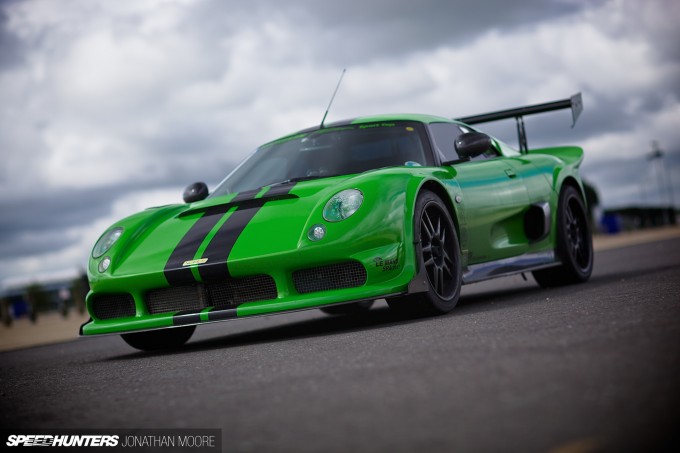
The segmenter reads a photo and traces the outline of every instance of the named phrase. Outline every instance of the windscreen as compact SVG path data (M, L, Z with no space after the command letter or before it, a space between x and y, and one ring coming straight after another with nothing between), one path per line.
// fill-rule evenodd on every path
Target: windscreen
M384 167L410 165L427 165L424 147L424 130L422 124L416 122L396 121L370 123L326 128L290 137L263 145L231 173L215 190L210 196L215 196L255 189L277 183L359 173Z

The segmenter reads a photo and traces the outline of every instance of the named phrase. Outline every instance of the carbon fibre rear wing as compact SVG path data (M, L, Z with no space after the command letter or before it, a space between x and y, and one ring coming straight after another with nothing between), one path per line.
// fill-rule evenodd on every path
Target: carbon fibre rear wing
M572 129L575 125L577 120L583 109L582 96L580 92L567 99L545 103L509 109L488 113L458 118L455 119L470 125L489 122L511 118L515 118L517 125L517 129L520 152L525 153L528 151L527 140L523 117L527 115L542 113L569 108L572 112Z

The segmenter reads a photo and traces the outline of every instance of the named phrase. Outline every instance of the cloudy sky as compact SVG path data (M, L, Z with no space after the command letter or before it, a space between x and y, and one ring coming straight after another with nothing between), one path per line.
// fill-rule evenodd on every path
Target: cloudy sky
M184 186L199 179L213 186L256 145L319 122L343 67L348 69L328 120L395 111L455 117L565 98L582 91L586 110L573 130L567 110L526 119L530 147L572 143L587 149L582 174L598 188L604 207L668 203L669 195L660 193L659 175L671 176L676 206L680 203L680 4L674 0L478 0L474 1L286 0L221 1L217 0L0 0L0 285L84 268L94 240L115 220L149 206L180 202ZM516 146L513 121L487 126L491 133ZM654 139L665 153L664 161L645 161Z

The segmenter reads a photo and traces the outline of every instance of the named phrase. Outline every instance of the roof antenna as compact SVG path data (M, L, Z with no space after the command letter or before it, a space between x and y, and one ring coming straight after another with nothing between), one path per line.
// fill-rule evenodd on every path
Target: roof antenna
M343 68L340 78L337 84L330 101L326 111L323 117L320 125L320 129L323 129L325 120L329 112L331 106L336 95L344 75L346 71L346 68Z

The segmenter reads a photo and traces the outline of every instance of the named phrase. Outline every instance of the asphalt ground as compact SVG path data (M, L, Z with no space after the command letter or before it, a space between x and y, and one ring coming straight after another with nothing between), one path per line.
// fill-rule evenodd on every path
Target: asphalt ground
M488 451L533 452L680 451L678 432L680 413L680 238L599 251L592 280L585 284L547 290L517 276L465 287L460 304L450 315L399 321L382 303L363 318L332 317L313 311L209 325L199 328L187 347L177 352L150 354L135 352L114 335L0 353L0 421L2 428L222 428L224 451Z

